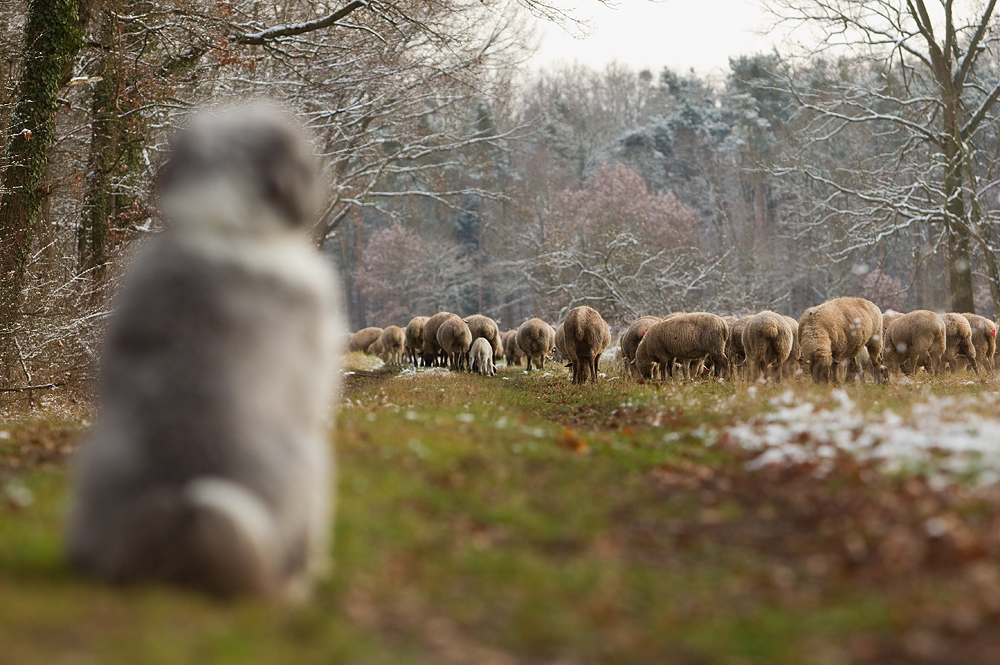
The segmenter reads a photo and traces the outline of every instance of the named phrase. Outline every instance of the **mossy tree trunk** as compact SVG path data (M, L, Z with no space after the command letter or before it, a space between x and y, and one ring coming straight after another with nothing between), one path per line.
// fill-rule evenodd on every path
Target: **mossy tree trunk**
M21 71L6 149L8 164L0 185L0 357L5 367L13 367L14 344L11 338L20 312L20 301L35 233L41 216L42 202L49 193L45 178L48 153L55 140L58 94L64 83L72 57L82 46L85 15L78 0L29 0Z
M92 271L96 280L101 278L106 263L109 232L116 210L114 193L112 189L112 171L115 165L117 153L118 116L116 105L119 78L115 66L113 53L115 12L112 7L106 5L100 14L98 33L100 51L95 62L93 75L101 79L94 84L91 105L91 137L83 218L78 228L77 242L80 272Z

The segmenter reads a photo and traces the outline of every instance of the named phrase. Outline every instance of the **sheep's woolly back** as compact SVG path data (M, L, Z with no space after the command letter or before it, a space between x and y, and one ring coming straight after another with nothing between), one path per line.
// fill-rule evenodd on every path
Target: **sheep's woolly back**
M378 341L384 329L377 327L368 327L355 332L351 337L348 346L348 351L355 351L368 352L371 346Z
M882 311L873 303L863 298L843 297L833 299L805 310L799 320L799 342L803 361L810 362L814 380L825 381L835 378L832 373L833 363L849 360L853 361L860 353L862 347L867 347L873 363L876 367L882 358Z
M950 313L942 314L946 327L946 333L950 338L954 337L960 339L971 338L971 326L967 318L960 314Z
M747 361L753 370L751 380L756 380L758 374L772 365L779 365L785 361L791 353L792 345L792 328L781 315L771 311L764 311L752 316L743 328L742 339Z
M402 362L402 356L405 346L405 334L402 328L394 325L389 325L383 330L377 342L377 352L382 358L384 362L391 364L398 364Z
M955 363L959 355L963 355L978 372L976 357L976 351L972 341L972 330L969 321L965 316L955 313L947 313L943 315L946 328L946 348L944 359L949 365L952 370L956 369Z
M663 320L659 317L648 315L635 320L628 327L622 334L620 344L622 353L626 362L630 363L635 360L638 347L643 337L651 326Z
M729 335L729 327L721 317L708 313L701 312L672 315L650 327L639 346L641 350L645 345L645 352L652 361L672 365L674 360L691 360L709 356L718 364L724 367L728 366L725 356L725 348ZM637 364L639 350L637 348Z
M479 337L474 340L470 350L470 369L477 372L482 375L487 375L491 376L495 374L495 366L492 346L489 341L483 337Z
M980 315L968 313L962 315L969 321L972 332L972 341L977 353L977 359L992 369L996 348L996 339L997 325L989 319Z
M518 329L516 337L517 344L525 354L534 357L547 353L554 347L555 337L555 331L545 322L538 318L533 318L521 325Z
M401 351L404 345L405 334L402 328L393 324L383 329L379 339L383 349L391 348L395 349L397 348Z
M792 317L783 314L783 317L788 324L792 332L792 346L789 357L790 360L798 361L801 355L800 346L798 338L798 332L799 328L798 321Z
M565 325L564 323L556 327L554 342L555 348L563 357L568 359L567 346L566 348Z
M567 358L573 366L573 379L575 383L581 383L589 377L596 381L598 369L598 359L611 342L610 328L598 312L589 306L580 306L570 311L560 328L564 329L565 338L563 342Z
M573 309L568 313L563 325L565 329L567 354L570 359L598 356L610 345L611 339L610 328L601 315L594 309L588 306L582 306Z
M524 360L524 354L518 345L516 340L517 334L517 330L510 330L502 334L503 348L503 354L508 366L513 365L518 365Z
M469 327L471 332L473 341L479 338L485 338L489 343L497 356L501 351L500 331L496 321L491 318L479 314L475 314L465 318L464 320Z
M884 333L892 322L903 315L904 313L894 310L890 309L883 312L882 329Z
M904 314L900 314L894 317L886 329L884 353L888 365L894 372L911 359L915 368L917 363L923 363L931 373L938 370L946 345L946 326L943 317L929 310L917 310Z
M432 316L425 322L423 332L423 342L422 353L426 355L433 356L440 352L441 348L437 339L437 334L438 330L445 321L454 318L459 318L456 314L446 311L442 311Z
M470 350L472 343L472 335L468 325L462 319L456 317L445 320L437 330L437 341L442 350L449 354L456 353L465 353Z
M873 341L879 352L874 354L870 353L876 362L881 356L882 343L881 339L882 321L881 310L867 299L852 297L843 297L827 301L820 305L806 309L799 321L799 335L803 357L809 359L817 355L839 360L856 357L862 347Z
M423 335L424 327L429 318L424 316L417 316L412 318L405 328L405 342L406 348L418 351L422 349L423 345Z
M735 322L730 324L730 333L727 341L726 352L728 358L733 364L742 363L746 357L742 339L743 330L753 315L738 318Z
M536 362L537 367L541 368L544 363L544 357L555 347L555 332L549 324L537 317L523 323L519 328L515 337L517 345L528 359L530 368L531 363Z

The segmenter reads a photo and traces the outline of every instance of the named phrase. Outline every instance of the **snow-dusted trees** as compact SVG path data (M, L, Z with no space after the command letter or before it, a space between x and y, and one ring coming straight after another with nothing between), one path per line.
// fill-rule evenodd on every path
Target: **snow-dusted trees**
M1000 81L994 0L978 3L955 3L950 0L878 0L863 3L847 0L771 0L767 3L783 22L820 32L817 48L806 55L814 64L819 53L843 57L842 66L851 70L851 75L804 80L791 75L788 80L811 142L840 142L860 127L869 145L841 159L802 159L790 171L815 183L819 194L813 223L828 223L833 219L843 226L854 247L871 246L897 234L921 234L921 245L940 246L947 255L946 270L950 278L950 307L955 311L974 310L973 271L978 268L990 285L994 306L1000 306L995 205L998 181L992 175Z
M324 216L316 224L317 243L325 243L354 209L398 215L397 201L408 198L457 209L468 195L495 196L491 182L441 177L442 173L469 171L478 146L499 146L506 138L503 131L482 132L482 108L489 108L523 52L525 7L545 14L544 3L466 0L410 0L260 3L250 0L174 2L115 0L99 3L79 2L94 12L79 12L76 0L17 0L0 8L0 78L8 92L0 100L0 122L7 144L1 164L0 242L6 303L29 303L21 308L4 307L3 340L19 342L16 357L6 359L5 367L25 376L52 371L50 348L74 347L84 337L85 353L72 361L90 364L94 323L99 321L107 280L125 242L157 227L148 206L149 187L167 134L196 107L269 97L305 117L316 136L331 187ZM43 94L15 81L29 79L44 64ZM35 13L53 24L32 33ZM22 126L26 112L42 118L33 126ZM56 24L63 13L67 21L65 35Z
M363 320L381 326L405 322L415 315L424 314L431 315L439 311L461 311L476 287L474 262L462 254L461 247L445 240L426 240L416 233L406 229L396 222L385 228L373 232L364 252L362 263L355 268L353 277L361 294L365 310Z
M86 22L87 13L76 0L33 0L28 3L16 97L4 142L4 169L0 183L0 314L0 360L5 368L13 368L16 359L13 329L19 315L21 295L48 186L45 182L48 152L57 139L56 116L59 95L70 60L82 45L82 25Z
M701 269L704 263L696 244L694 215L672 194L651 193L640 176L621 164L600 166L585 189L563 191L556 196L551 209L542 213L520 240L530 254L521 264L522 273L532 285L537 303L544 313L560 313L582 304L592 305L609 318L630 320L654 310L664 312L694 305L701 295L707 272Z

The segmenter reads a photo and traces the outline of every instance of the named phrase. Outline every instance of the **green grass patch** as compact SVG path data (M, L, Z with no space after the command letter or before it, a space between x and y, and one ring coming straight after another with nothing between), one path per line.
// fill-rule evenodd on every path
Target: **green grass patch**
M976 537L992 528L992 502L958 487L943 495L915 476L883 474L845 462L820 478L808 467L750 472L742 453L712 444L724 429L775 409L774 400L789 390L820 403L836 403L831 389L805 383L777 386L702 381L653 384L622 378L574 387L561 367L533 373L501 367L497 377L385 368L368 357L352 354L335 432L339 477L333 572L303 608L274 608L252 601L223 603L191 593L156 587L114 589L79 578L63 562L61 533L70 476L65 458L82 426L38 420L7 424L8 438L0 438L4 501L0 518L0 664L69 663L539 663L842 663L905 653L905 638L916 627L931 628L934 639L948 640L948 607L962 608L973 567L984 580L992 545ZM923 384L844 387L861 409L906 414L914 401L933 396L975 396L996 386L981 379L948 377ZM946 515L956 535L920 540L926 514Z

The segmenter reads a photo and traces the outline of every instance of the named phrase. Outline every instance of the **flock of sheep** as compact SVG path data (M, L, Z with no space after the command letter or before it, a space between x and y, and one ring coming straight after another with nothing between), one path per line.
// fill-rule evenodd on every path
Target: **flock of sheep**
M667 379L679 372L687 379L706 373L716 377L779 381L795 376L800 369L821 383L868 378L878 383L903 373L910 374L922 367L931 374L970 368L977 372L994 369L997 324L984 316L919 310L907 313L883 312L874 303L862 298L841 296L805 310L798 320L768 310L740 318L703 312L670 314L664 317L644 316L633 321L618 337L617 363L635 377ZM536 317L502 334L495 320L479 314L464 319L450 312L414 317L407 326L369 327L351 334L347 350L379 355L387 364L402 364L404 356L416 366L444 365L488 375L496 374L495 360L503 356L510 367L527 361L527 369L543 368L547 357L567 362L574 384L597 380L599 359L612 343L609 325L594 308L583 306L572 309L556 329Z

